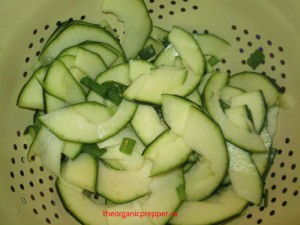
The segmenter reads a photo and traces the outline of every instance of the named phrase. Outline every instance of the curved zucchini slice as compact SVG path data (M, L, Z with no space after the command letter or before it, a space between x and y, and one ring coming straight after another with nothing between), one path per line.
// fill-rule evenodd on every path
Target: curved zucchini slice
M96 143L105 140L120 131L132 118L136 110L137 106L136 104L123 99L116 112L113 116L108 119L106 116L99 115L99 119L103 121L99 122L96 122L89 120L89 114L94 112L88 111L87 115L84 115L72 106L64 108L42 116L40 118L41 122L47 127L54 133L63 140L68 141L87 143ZM107 108L104 109L107 111Z
M181 97L169 95L164 95L162 108L163 110L163 116L173 132L183 137L184 143L204 158L205 163L197 164L185 174L185 179L186 185L185 187L187 200L199 200L208 197L221 183L226 173L228 166L228 157L226 144L222 133L218 125L204 113L198 109L196 104ZM202 177L201 173L206 175Z
M225 58L228 51L230 47L230 44L225 40L213 34L193 34L193 36L197 42L202 51L204 55L212 55L218 58L219 59Z
M196 170L191 169L185 176L187 200L191 201L204 199L213 193L221 183L227 171L228 165L228 155L224 137L221 130L218 125L202 112L196 108L190 107L186 121L183 129L182 136L187 145L205 159L207 165L205 170L201 170L208 176L202 176L199 180L199 171L203 167L199 166Z
M280 91L280 87L272 81L270 77L258 73L252 72L243 72L241 73L235 74L230 77L229 82L228 84L246 91L255 91L260 90L262 91L265 98L266 103L269 109L272 106L276 105L279 99L282 94Z
M56 187L57 191L65 209L78 221L83 224L97 225L98 224L108 225L107 217L103 216L101 213L108 209L106 205L95 204L85 193L83 189L75 187L76 186L71 185L59 177L56 182Z
M170 130L166 130L166 131L153 141L146 149L143 154L147 158L153 162L153 166L150 175L152 176L156 176L163 173L167 172L175 168L184 163L192 152L192 149L188 146L187 146L182 137L176 134Z
M203 201L183 202L178 211L178 217L173 217L170 223L173 225L185 225L208 224L215 224L230 218L241 213L246 206L248 202L240 197L236 194L231 186L229 186L219 191L213 195L209 198Z
M227 143L228 150L229 156L230 161L228 170L232 186L237 195L244 199L257 205L261 203L263 192L263 183L261 177L257 168L251 157L250 153L247 152L229 143Z
M73 160L68 160L62 163L61 173L61 177L69 183L74 185L77 187L87 190L91 192L95 192L96 190L97 176L97 170L98 166L97 159L93 158L93 157L86 153L82 153Z
M51 95L63 101L68 105L86 101L86 96L84 91L80 85L75 79L70 72L63 62L59 60L54 60L51 64L48 70L44 80L43 85L44 89Z
M131 121L132 128L133 128L135 132L144 144L148 145L163 132L167 129L166 125L160 118L154 107L153 107L149 105L144 105L140 104L137 109L135 114L132 120Z
M104 0L102 7L103 12L108 12L113 14L117 16L120 21L124 22L124 35L121 41L121 44L128 59L135 58L140 50L143 48L151 32L152 28L152 21L148 13L145 3L141 0L129 0L125 1L113 0Z
M41 61L47 61L45 62L51 61L63 50L71 46L77 45L88 40L91 41L103 42L109 44L115 48L122 53L123 51L118 41L108 32L103 28L97 25L89 23L83 22L79 22L75 21L68 24L54 37L49 39L42 50L39 59Z
M44 109L43 88L40 82L43 81L43 80L46 75L48 67L41 67L35 71L31 77L23 87L18 97L17 101L17 105L20 107L28 108L33 109L38 109L42 110Z
M151 182L151 178L149 178L151 167L151 163L146 161L145 161L144 165L141 169L134 171L119 171L109 168L101 162L99 162L98 175L97 180L98 184L97 187L97 193L109 200L115 203L123 203L131 201L141 197L149 193L149 187Z
M218 123L222 130L225 138L230 142L236 145L241 148L251 152L266 152L266 148L262 139L256 132L252 132L241 128L237 126L229 120L223 111L219 101L220 97L220 92L225 85L227 84L229 76L225 73L216 73L211 76L206 85L204 91L204 97L206 106L209 113L214 120Z

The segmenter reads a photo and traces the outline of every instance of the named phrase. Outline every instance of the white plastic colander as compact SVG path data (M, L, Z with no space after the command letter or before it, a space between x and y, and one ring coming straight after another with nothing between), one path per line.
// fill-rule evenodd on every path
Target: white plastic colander
M275 79L286 92L283 108L280 112L279 124L274 146L279 150L272 168L266 180L266 187L269 191L267 207L250 206L240 217L229 222L229 224L250 225L258 224L269 225L300 225L300 151L299 123L300 107L300 2L295 0L145 0L154 24L169 29L174 25L180 26L192 32L205 32L216 34L228 41L232 45L229 56L218 64L219 69L233 73L252 69L246 64L247 57L257 48L262 48L266 58L264 63L257 68L258 72L265 73ZM32 122L33 112L18 108L15 103L20 89L29 78L40 51L47 39L60 22L70 19L83 20L96 23L103 19L108 19L121 35L123 26L111 15L103 15L100 10L101 0L91 0L87 1L77 0L1 0L0 7L0 126L0 224L6 225L79 224L65 211L54 187L55 178L43 167L38 159L30 163L26 159L28 148L24 142L23 135L24 128Z

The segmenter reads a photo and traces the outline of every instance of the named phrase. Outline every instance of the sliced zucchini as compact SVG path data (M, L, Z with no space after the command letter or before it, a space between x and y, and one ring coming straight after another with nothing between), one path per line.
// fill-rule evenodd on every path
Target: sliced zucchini
M181 195L179 191L180 187L184 187L184 182L183 173L181 169L177 169L161 175L155 177L154 176L150 186L150 190L151 194L146 198L139 201L142 211L147 212L168 212L165 216L156 217L152 216L153 217L148 217L154 225L161 225L165 224L169 221L172 216L169 212L176 212L182 201Z
M249 153L229 143L227 143L228 150L229 156L230 161L228 170L232 186L237 195L244 199L257 205L261 203L263 192L264 191L263 184L261 177Z
M43 88L40 83L40 81L44 81L43 80L46 75L48 67L42 67L38 69L37 69L23 87L18 97L17 101L17 105L20 107L28 108L33 109L38 109L42 110L44 109Z
M272 146L272 138L268 132L269 131L265 128L261 131L260 135L262 138L265 144L266 149L268 149L268 152L264 153L253 153L252 152L251 157L257 168L257 169L261 176L263 176L265 173L267 169L271 152L270 150Z
M77 187L87 190L91 192L96 192L97 174L98 162L93 157L86 153L81 153L81 154L77 156L74 160L70 160L70 159L62 163L61 173L61 177L66 181L71 184Z
M240 95L246 92L241 89L227 85L226 86L225 85L221 91L220 96L220 98L223 100L229 104L230 104L231 98L237 95Z
M224 110L225 114L230 121L235 125L242 129L244 129L250 132L254 131L254 127L250 117L249 114L249 110L247 106L245 105L239 105L241 106L232 107Z
M119 1L117 0L104 0L102 7L103 12L111 13L117 16L120 21L124 22L124 35L121 40L121 44L127 57L127 59L131 59L136 57L139 50L143 48L151 32L152 28L152 21L149 15L144 1L140 0ZM135 18L139 18L138 20Z
M112 168L116 170L133 171L140 170L143 166L145 162L145 158L141 155L144 149L144 146L138 144L134 146L133 150L130 155L124 153L120 151L120 148L121 144L117 144L119 145L109 146L111 147L106 147L106 151L101 157L102 161L107 165Z
M154 25L152 28L152 30L150 36L151 37L156 40L160 41L161 42L165 45L165 43L167 39L169 32L166 30L160 27Z
M91 78L94 79L101 73L105 71L107 68L105 63L101 57L97 54L89 50L84 49L79 47L77 52L75 61L74 66L78 68ZM80 81L82 79L79 79L79 83Z
M218 59L222 59L225 58L228 51L230 47L230 44L225 40L221 38L214 34L202 34L196 33L198 34L193 34L193 36L197 42L202 51L204 55L211 55L217 57Z
M199 89L195 89L192 93L185 97L187 98L187 99L191 101L196 103L197 105L202 106L203 106L203 105L200 94L198 90Z
M63 108L67 106L68 104L64 101L45 92L44 95L44 99L45 109L46 113L49 113L55 111L55 110Z
M144 74L135 79L132 84L128 87L124 93L124 97L129 100L133 100L150 103L157 104L161 104L162 98L162 94L171 93L181 86L185 81L187 74L186 69L181 69L170 67L160 67L160 68L152 70L150 74Z
M83 147L81 143L71 142L66 142L65 140L64 145L62 152L62 153L70 159L72 160L76 158L80 153L82 151L82 147Z
M133 81L139 76L142 74L146 74L150 73L152 69L156 68L157 67L153 64L145 60L130 60L129 62L130 80Z
M68 104L72 104L76 103L83 102L87 99L85 93L79 84L73 77L70 72L67 68L62 62L58 60L54 60L51 64L49 68L46 76L44 80L44 87L47 92L51 95L67 103Z
M104 140L110 137L118 132L130 121L134 114L137 107L137 105L124 99L118 108L117 112L113 116L108 119L109 113L105 107L104 112L106 113L98 116L99 122L92 121L88 118L94 113L88 110L85 115L77 109L72 106L67 107L53 112L40 117L41 122L63 140L68 141L74 142L91 143L96 143Z
M189 202L185 201L180 207L178 211L178 216L171 218L173 219L169 222L173 225L179 225L186 224L184 225L207 224L216 224L241 213L249 202L240 197L236 194L231 186L227 186L229 187L223 188L207 199L203 201L195 201Z
M258 73L252 72L243 72L241 73L235 74L230 77L229 82L228 84L235 87L239 88L245 91L255 91L260 90L262 91L265 98L266 103L268 107L269 108L277 104L279 98L282 94L279 87L272 81L270 77Z
M113 50L113 46L107 47L107 44L99 42L94 42L88 41L81 44L80 43L80 47L81 47L97 54L102 58L106 66L108 66L108 67L114 64L118 60L119 56L116 52L117 52L117 50Z
M104 72L100 73L98 77L96 78L96 82L100 84L105 82L106 81L114 81L123 84L127 86L132 82L130 82L129 73L129 67L128 63L122 63L111 67Z
M200 77L199 81L200 81L204 71L205 64L205 60L199 47L197 42L190 33L186 31L181 28L175 26L171 30L168 37L169 41L173 44L176 50L182 58L182 59L186 61L187 63L191 68L194 73Z
M127 125L114 135L106 140L102 141L98 143L97 144L99 148L105 148L114 146L119 145L120 145L125 137L130 138L136 140L136 147L137 145L141 146L144 146L130 125Z
M99 224L108 225L107 217L101 213L107 211L107 206L99 204L95 204L86 193L83 189L74 186L68 183L59 177L56 181L56 187L57 191L65 209L79 222L85 224L95 225Z
M148 145L150 143L163 132L167 129L166 125L160 118L153 106L145 105L140 104L137 109L134 116L131 121L131 124L135 132L144 144Z
M149 193L149 187L151 183L151 178L149 178L151 167L151 163L145 161L144 165L141 169L134 171L119 171L109 168L100 161L99 162L98 177L97 193L109 200L115 203L123 203L128 202L141 197Z
M278 106L274 106L268 109L267 117L267 121L266 128L268 132L271 137L271 138L275 138L274 137L276 133L278 124L279 108Z
M224 73L216 73L211 76L206 85L204 91L204 97L206 106L209 113L214 120L218 123L222 130L225 138L230 142L245 150L253 152L267 152L263 141L259 135L255 132L250 132L246 130L240 128L230 121L226 116L221 106L219 101L220 97L220 92L227 83L228 79L228 74Z
M173 66L175 62L177 56L178 58L179 54L175 48L173 44L169 44L157 57L155 60L154 64L157 66Z
M254 91L243 93L243 94L232 97L230 102L232 107L238 106L247 105L248 108L251 114L251 118L252 120L257 133L260 133L264 126L266 121L267 112L267 108L264 97L262 91L258 90L259 91Z
M55 135L45 127L41 125L41 127L37 133L30 147L29 151L27 155L27 161L31 161L33 156L38 156L41 160L43 164L43 166L49 170L49 171L58 176L60 174L60 170L61 166L60 163L61 159L61 155L63 148L64 143Z
M186 99L182 97L174 95L164 94L162 97L162 111L164 119L171 129L171 130L177 134L182 134L183 129L185 125L185 122L187 118L190 106L193 107L198 108L197 104Z
M213 193L221 183L227 171L228 165L228 155L224 137L221 130L218 125L202 112L194 107L190 107L183 127L182 136L187 145L196 152L202 156L209 165L205 171L206 176L199 178L196 173L191 173L187 176L185 174L186 190L186 198L190 201L204 199Z
M179 166L184 163L192 152L192 149L188 146L187 146L182 137L176 134L170 130L167 130L157 138L149 145L148 145L143 154L145 157L153 162L153 165L151 171L150 176L156 176L160 174L165 173Z
M122 48L117 40L108 32L104 29L97 25L81 21L74 21L69 23L61 29L59 33L54 37L49 39L42 50L40 55L39 60L44 62L44 61L48 62L53 60L61 51L71 46L77 45L88 40L90 41L103 42L109 44L115 48L121 53L123 52Z

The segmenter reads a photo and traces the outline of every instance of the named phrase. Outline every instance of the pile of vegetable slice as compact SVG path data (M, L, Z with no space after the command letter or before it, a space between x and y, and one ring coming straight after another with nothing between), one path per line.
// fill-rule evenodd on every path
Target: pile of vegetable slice
M231 75L215 70L214 66L225 56L230 44L221 38L211 34L193 34L175 25L168 31L153 25L144 2L139 0L104 0L102 8L103 12L115 14L124 24L125 35L119 39L109 26L103 26L81 21L66 21L54 31L42 49L37 68L19 94L17 106L36 110L33 124L27 127L24 134L29 144L28 161L37 155L46 168L57 176L56 184L57 190L67 211L82 224L121 225L208 224L217 223L241 213L249 202L258 205L262 204L264 192L264 180L276 152L272 146L279 111L278 102L282 94L279 88L268 76L249 71ZM253 69L259 65L255 58L255 65L250 65ZM104 214L109 211L116 214Z

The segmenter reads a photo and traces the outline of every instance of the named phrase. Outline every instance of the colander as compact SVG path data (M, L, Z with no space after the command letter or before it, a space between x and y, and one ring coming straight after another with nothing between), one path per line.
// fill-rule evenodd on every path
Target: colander
M220 62L217 69L233 73L252 69L245 63L250 54L257 48L262 48L266 58L262 65L258 66L257 71L272 77L282 86L286 93L279 119L278 129L274 144L278 151L273 165L266 180L266 189L268 189L268 206L249 206L241 216L228 222L229 224L250 225L256 224L273 225L300 225L300 155L299 151L300 141L299 134L300 124L299 120L300 110L300 105L298 100L300 96L300 15L300 2L295 0L176 0L145 0L154 24L169 29L174 25L180 26L191 32L213 33L222 37L231 43L231 49L228 57ZM21 88L29 78L38 56L43 45L52 32L62 21L76 19L97 23L103 19L107 19L118 32L122 34L122 25L112 15L105 15L100 12L101 0L84 1L80 0L0 0L0 116L1 120L0 139L0 224L7 225L29 224L33 225L52 224L79 224L65 210L60 201L54 185L56 177L47 171L37 157L32 163L27 162L26 158L28 147L24 142L23 133L25 126L32 123L33 112L16 107L16 99Z

